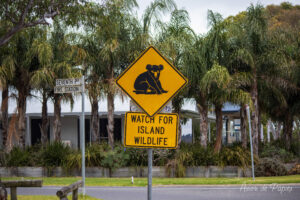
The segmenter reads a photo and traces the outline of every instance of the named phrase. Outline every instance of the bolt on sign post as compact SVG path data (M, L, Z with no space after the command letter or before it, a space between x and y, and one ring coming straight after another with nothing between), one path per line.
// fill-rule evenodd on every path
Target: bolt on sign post
M116 80L116 83L132 100L144 113L138 112L127 112L125 117L124 142L124 147L143 148L148 148L148 189L147 194L148 200L152 200L152 148L163 148L172 149L177 148L178 115L173 113L167 114L157 113L161 111L180 90L187 84L188 80L156 49L152 46L150 46L128 67L124 71Z
M82 112L80 118L80 138L81 142L82 158L82 169L83 189L83 193L85 196L85 140L84 133L85 127L84 104L85 95L84 94L85 89L84 82L84 75L80 78L60 79L56 79L56 85L54 89L54 93L58 94L69 93L75 93L80 92L82 97Z

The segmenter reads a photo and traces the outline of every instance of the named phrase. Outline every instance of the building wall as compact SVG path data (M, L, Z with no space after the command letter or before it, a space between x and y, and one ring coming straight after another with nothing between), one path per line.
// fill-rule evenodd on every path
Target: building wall
M66 141L70 141L71 143L71 147L76 149L78 146L78 117L74 117L75 116L71 117L66 117L62 118L62 126L61 130L62 130L61 138L62 142Z

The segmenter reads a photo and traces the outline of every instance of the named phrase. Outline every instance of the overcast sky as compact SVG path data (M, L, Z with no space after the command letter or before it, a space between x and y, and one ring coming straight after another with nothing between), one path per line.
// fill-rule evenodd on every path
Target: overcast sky
M231 15L235 15L242 11L245 11L251 3L255 4L258 2L265 6L271 4L279 5L279 4L284 1L280 0L259 0L261 1L253 0L175 0L175 1L179 10L183 8L187 10L189 14L191 21L191 26L196 33L206 33L208 29L207 24L207 10L211 10L219 13L225 18ZM139 6L139 10L138 14L141 16L143 12L151 2L151 0L137 0ZM288 2L292 3L293 5L300 4L300 0L289 0Z

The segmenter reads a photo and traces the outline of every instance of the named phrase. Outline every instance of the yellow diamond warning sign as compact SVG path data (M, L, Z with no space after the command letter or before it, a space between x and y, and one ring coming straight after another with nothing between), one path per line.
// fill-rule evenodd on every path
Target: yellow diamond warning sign
M159 51L151 46L143 52L116 80L117 85L145 112L150 116L154 115L164 107L167 103L170 100L187 84L187 80L167 59L163 57Z
M158 114L153 117L149 117L149 116L143 113L127 112L125 117L124 146L127 147L155 148L177 148L177 141L178 119L178 114Z

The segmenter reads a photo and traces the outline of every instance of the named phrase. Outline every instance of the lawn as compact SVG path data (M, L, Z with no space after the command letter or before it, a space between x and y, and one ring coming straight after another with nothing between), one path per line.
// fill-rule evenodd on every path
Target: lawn
M275 183L279 184L294 183L300 183L300 175L294 175L290 176L265 177L257 177L255 181L248 177L246 178L153 178L153 186L164 185L216 185L239 184L268 184ZM134 184L131 184L131 178L86 178L86 185L89 186L147 186L147 178L134 178ZM80 180L80 177L43 177L43 186L65 186L77 181ZM23 179L19 177L13 177L11 178L2 178L3 181L8 180L12 180ZM38 178L23 178L26 179L40 179Z
M18 200L42 200L40 199L45 200L58 200L58 197L54 196L43 196L45 195L41 196L37 195L32 196L26 195L18 195ZM87 196L83 197L82 195L79 195L79 200L101 200L99 199ZM68 197L68 199L73 199L70 197L72 196ZM7 198L10 199L10 196Z

